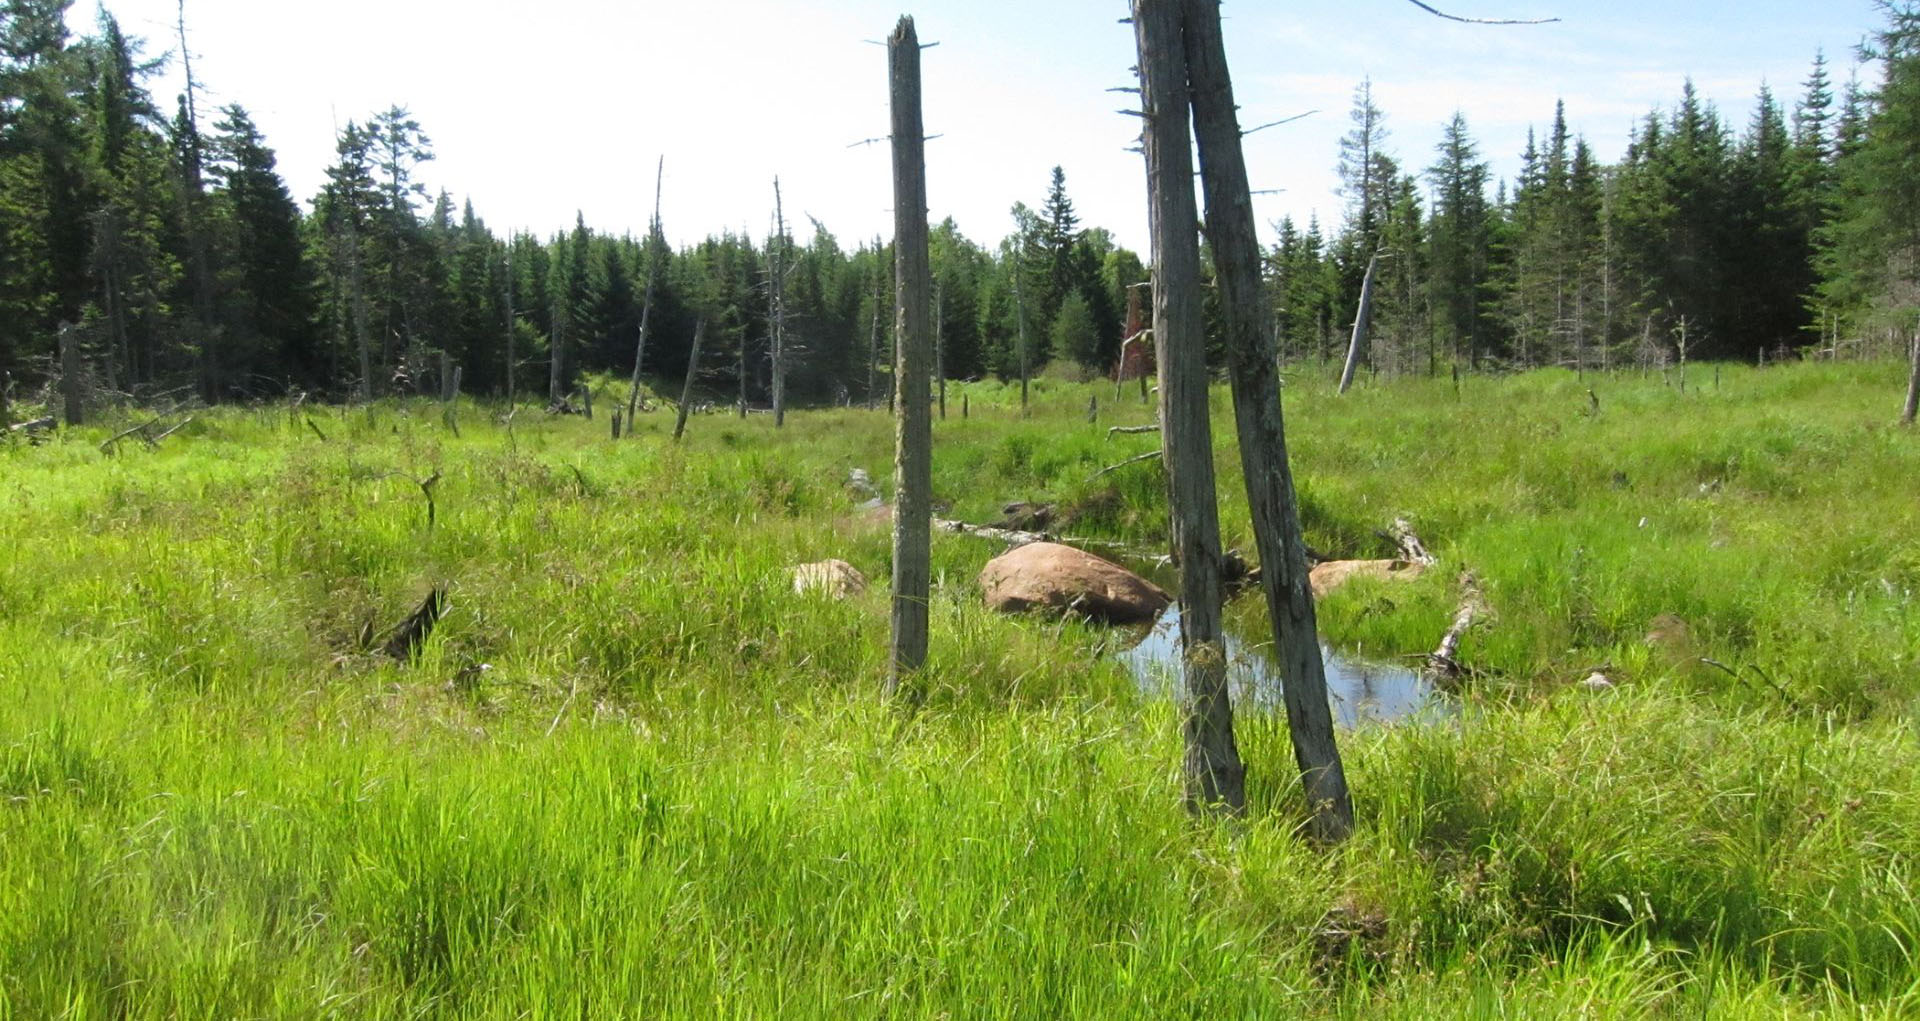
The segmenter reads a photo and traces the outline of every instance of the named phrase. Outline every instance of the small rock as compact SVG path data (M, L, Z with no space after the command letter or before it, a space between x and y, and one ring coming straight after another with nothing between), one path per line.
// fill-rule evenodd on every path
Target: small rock
M863 593L867 587L867 580L857 569L845 561L836 559L801 565L793 569L793 587L796 594L821 593L834 600L842 600Z
M1035 532L1046 532L1056 519L1056 508L1052 505L1027 502L1016 502L1005 505L1002 509L1002 516L996 527L1014 531Z
M1310 572L1310 583L1315 599L1323 598L1356 578L1373 578L1385 580L1410 581L1421 576L1425 569L1418 564L1405 560L1350 560L1346 561L1329 561L1313 567Z
M859 468L854 468L849 471L846 486L857 501L879 500L879 494L866 470Z
M1116 624L1151 622L1173 601L1168 593L1125 568L1075 548L1048 542L1038 542L1021 546L989 562L978 577L988 608L1013 613L1037 609L1077 613Z

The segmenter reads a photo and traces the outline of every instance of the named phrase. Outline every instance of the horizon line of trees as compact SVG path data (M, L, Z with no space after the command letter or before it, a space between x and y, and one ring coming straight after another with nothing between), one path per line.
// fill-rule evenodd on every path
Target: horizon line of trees
M66 0L5 0L0 6L0 370L19 393L56 377L62 343L74 345L93 389L138 396L194 386L208 402L304 392L338 398L439 391L442 367L457 364L468 393L564 397L585 371L628 375L651 278L647 376L679 379L699 320L708 322L702 377L711 390L759 403L772 393L768 267L779 266L787 392L796 403L885 403L892 387L892 247L879 237L847 247L818 221L804 240L780 228L759 239L726 231L676 251L655 221L644 237L596 232L584 221L550 236L496 235L474 209L426 186L432 139L399 104L342 128L325 182L304 212L278 173L274 154L243 106L228 105L203 129L192 82L167 115L146 88L165 60L149 60L103 8L94 35L69 38ZM1737 133L1688 82L1671 110L1649 112L1618 163L1601 163L1558 103L1543 137L1530 136L1517 180L1494 182L1463 114L1454 115L1429 165L1412 171L1390 150L1387 117L1361 82L1337 163L1346 204L1338 226L1280 220L1266 259L1267 286L1283 359L1331 359L1343 352L1368 264L1377 262L1370 365L1388 374L1552 365L1595 368L1679 358L1751 360L1803 350L1875 353L1909 344L1920 297L1920 195L1904 170L1920 160L1920 20L1908 0L1885 0L1888 26L1862 56L1883 69L1878 87L1836 86L1820 55L1790 112L1763 86L1751 121ZM931 231L940 361L947 378L1008 377L1060 362L1088 375L1113 373L1121 348L1128 292L1149 270L1104 228L1082 227L1057 166L1041 203L1014 205L1009 235L988 248L947 220Z

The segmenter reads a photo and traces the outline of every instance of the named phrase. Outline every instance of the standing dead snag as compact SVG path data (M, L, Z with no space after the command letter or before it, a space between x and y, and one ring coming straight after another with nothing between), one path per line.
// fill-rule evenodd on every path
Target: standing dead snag
M1206 201L1207 228L1226 324L1232 388L1242 464L1269 615L1282 667L1284 697L1293 749L1313 818L1313 834L1324 840L1342 840L1352 831L1352 805L1334 733L1295 488L1289 464L1273 340L1264 328L1260 255L1251 206L1251 195L1216 0L1186 0L1185 48Z
M689 356L687 371L679 404L673 438L677 442L682 438L687 420L692 390L697 370L699 355L706 328L706 321L703 317L697 324Z
M635 360L629 391L625 417L629 424L634 423L639 406L642 367L649 330L651 308L655 292L659 255L656 242L665 243L661 233L661 196L664 168L664 154L658 160L656 175L656 202L647 240L648 272L640 324L638 331Z
M769 244L769 275L768 314L772 365L771 398L776 429L784 426L785 400L785 318L786 312L784 284L788 268L785 264L786 234L780 185L777 176L773 183L775 198L775 233Z
M1183 0L1132 0L1142 98L1154 273L1153 326L1158 353L1164 458L1168 474L1174 538L1181 569L1180 615L1182 642L1184 769L1187 804L1195 811L1219 806L1235 813L1245 809L1244 769L1235 738L1222 627L1221 555L1210 429L1194 176L1189 125L1188 71L1182 38Z
M83 424L84 415L83 386L80 356L77 341L73 334L75 327L70 323L61 323L58 336L58 349L61 371L61 390L64 408L64 422L69 427Z
M1916 333L1910 344L1910 373L1909 384L1900 424L1904 426L1912 426L1920 409L1920 333Z
M931 285L920 74L920 47L912 18L903 15L888 42L890 81L895 223L897 356L895 365L897 385L896 440L896 493L893 540L892 644L888 694L897 694L905 680L923 667L929 642L931 467L932 426L928 380L930 353L929 293Z
M1370 258L1363 282L1349 347L1340 382L1338 392L1344 394L1350 387L1362 353L1367 346L1373 291L1380 254L1376 251Z

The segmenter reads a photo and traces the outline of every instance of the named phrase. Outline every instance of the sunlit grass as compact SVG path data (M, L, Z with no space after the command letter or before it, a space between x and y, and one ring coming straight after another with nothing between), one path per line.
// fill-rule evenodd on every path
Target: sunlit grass
M1915 1010L1920 759L1911 734L1920 682L1920 438L1890 427L1895 367L1801 366L1698 373L1684 395L1655 376L1405 380L1334 397L1315 370L1289 375L1288 414L1310 545L1335 556L1384 555L1377 529L1405 514L1444 562L1418 583L1357 585L1322 604L1329 638L1384 658L1428 650L1451 615L1461 570L1481 578L1495 617L1467 640L1460 712L1441 723L1363 730L1344 737L1362 824L1353 842L1332 852L1304 844L1283 723L1242 716L1254 806L1243 823L1195 822L1179 809L1177 721L1103 654L1114 636L1080 624L999 618L982 609L972 580L994 548L966 537L938 536L927 708L909 718L883 703L889 535L842 488L853 466L887 489L892 433L883 414L803 411L778 433L765 416L698 415L679 447L659 414L618 444L596 423L461 402L456 436L433 404L208 412L159 447L100 454L110 423L0 454L0 1017L819 1016L1897 1017ZM1074 533L1158 548L1166 520L1156 466L1088 478L1155 441L1106 430L1152 420L1136 394L1042 379L1023 418L1016 385L950 387L934 492L954 517L989 521L1005 501L1058 501ZM392 626L435 584L449 585L454 609L412 665L362 650L361 629ZM876 583L844 604L791 594L791 565L846 558ZM1228 542L1252 547L1232 449L1218 450ZM1619 686L1598 696L1572 683L1598 668ZM436 474L433 526L416 480Z

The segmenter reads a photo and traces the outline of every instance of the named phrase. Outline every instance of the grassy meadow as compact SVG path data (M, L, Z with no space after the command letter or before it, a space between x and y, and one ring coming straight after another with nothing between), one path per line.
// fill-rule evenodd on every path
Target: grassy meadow
M1920 434L1891 426L1905 373L1891 365L1694 366L1686 392L1658 376L1569 374L1383 382L1337 398L1318 369L1289 374L1288 415L1310 546L1342 558L1388 554L1377 531L1404 514L1444 564L1415 583L1357 583L1321 604L1326 638L1380 660L1428 651L1452 618L1462 570L1476 573L1493 615L1466 638L1456 713L1343 735L1360 829L1334 850L1306 843L1283 721L1242 715L1252 808L1243 821L1193 820L1181 810L1174 708L1141 695L1111 654L1127 633L984 611L974 578L997 545L938 533L926 708L910 716L883 702L890 534L844 487L855 466L889 489L892 423L864 409L693 418L679 446L664 412L615 443L606 423L460 402L456 435L435 403L205 411L159 447L98 445L133 421L112 419L34 445L0 444L0 1018L822 1017L1900 1017L1920 1014ZM1066 534L1156 546L1166 524L1157 465L1089 476L1158 442L1105 430L1151 420L1135 392L1041 380L1029 418L1000 384L949 388L949 418L936 424L935 496L954 518L989 522L1009 500L1058 502ZM365 649L360 634L394 625L441 583L453 608L410 664ZM832 556L853 562L875 585L845 603L792 594L790 567ZM1252 548L1224 388L1214 400L1228 544ZM437 474L431 529L419 480ZM1257 595L1231 611L1258 627Z

